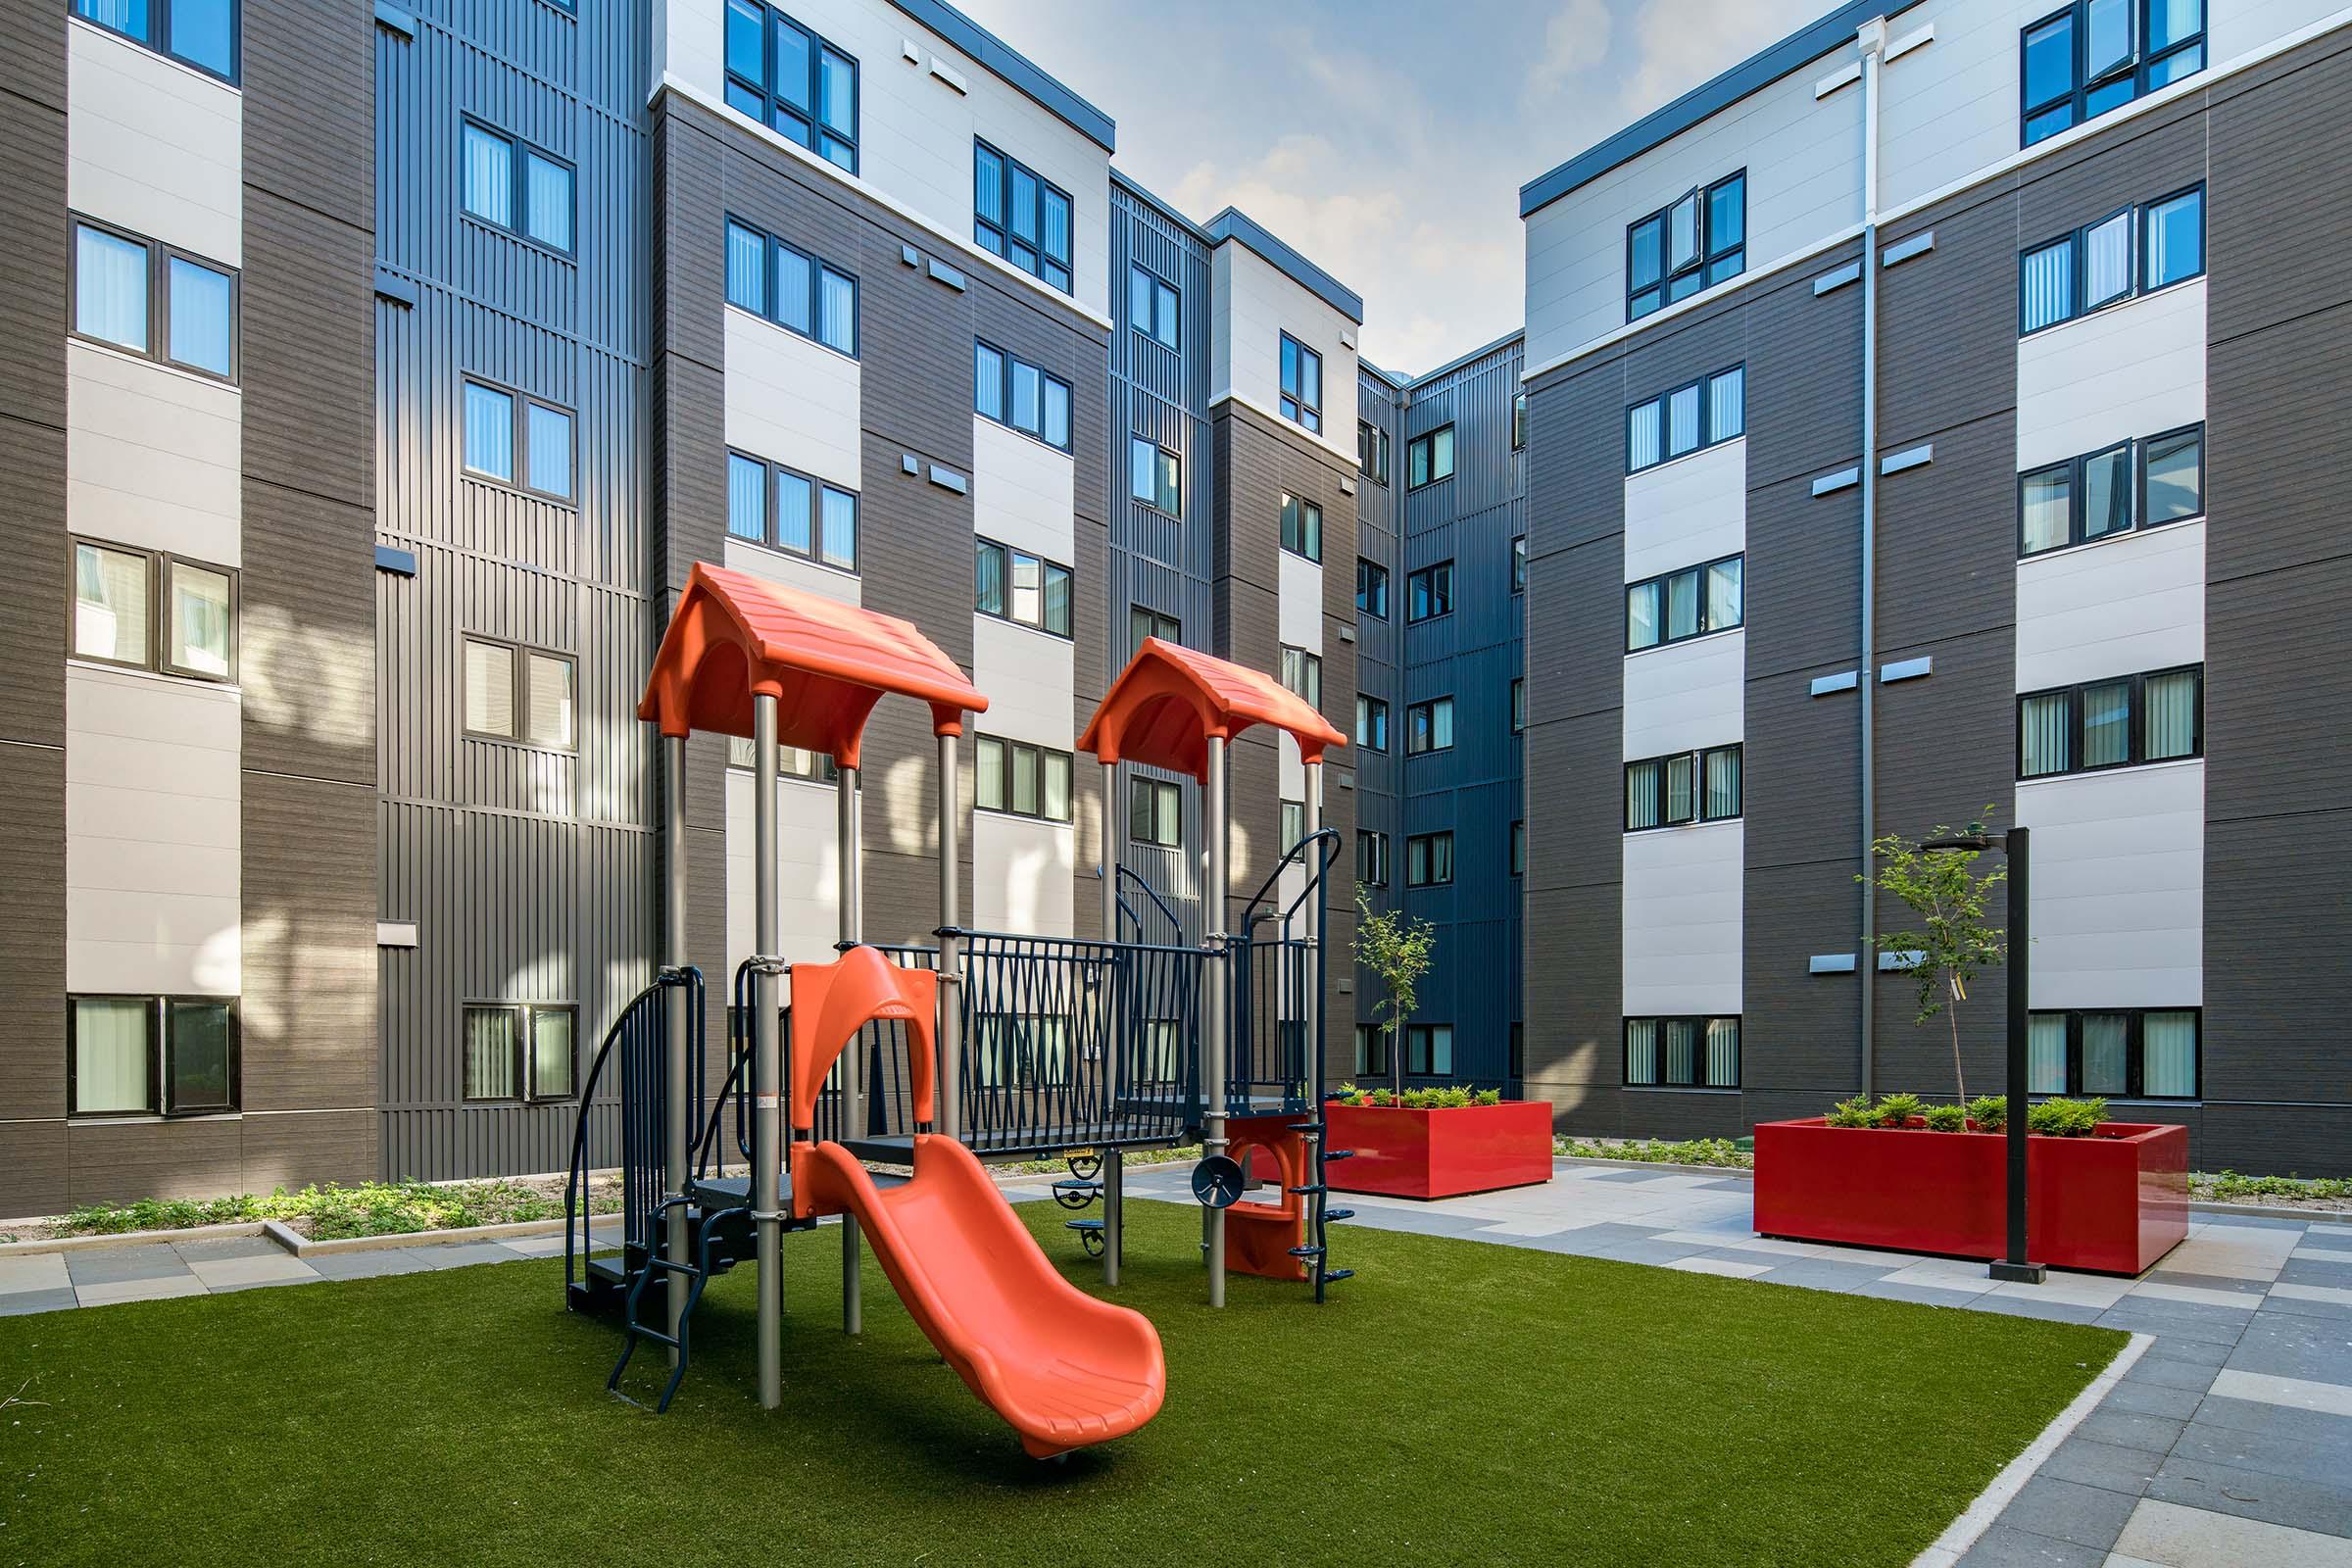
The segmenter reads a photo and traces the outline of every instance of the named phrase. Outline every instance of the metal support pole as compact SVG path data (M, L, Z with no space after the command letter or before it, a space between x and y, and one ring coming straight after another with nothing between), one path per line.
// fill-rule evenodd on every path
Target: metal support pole
M1318 958L1324 906L1328 898L1328 889L1316 886L1315 908L1309 912L1305 935L1306 951L1301 983L1302 1001L1299 1071L1307 1114L1315 1117L1322 1088L1319 1077L1323 1066L1314 1043L1318 1042L1325 1000L1320 991L1321 965ZM1310 839L1321 830L1324 803L1324 768L1320 760L1304 765L1303 834ZM1304 861L1300 866L1310 880L1315 880L1315 867ZM1310 856L1320 858L1320 846Z
M1229 902L1226 788L1227 743L1223 737L1211 736L1208 742L1203 816L1207 850L1207 873L1202 905L1209 923L1203 942L1212 951L1205 967L1202 1065L1204 1107L1203 1156L1216 1156L1226 1152L1228 985L1226 931ZM1225 1210L1211 1206L1206 1215L1209 1306L1220 1309L1226 1302Z
M664 842L664 963L675 970L689 963L687 929L687 833L684 802L686 736L663 737ZM666 1045L665 1196L683 1197L690 1172L691 1092L687 1047L691 1026L688 988L672 984L664 997ZM667 1273L665 1293L666 1332L673 1341L679 1339L691 1283L686 1276L673 1270ZM689 1219L683 1205L669 1208L663 1253L671 1261L686 1261L691 1250ZM669 1349L669 1363L674 1366L679 1352Z
M847 945L862 941L859 768L841 767L837 776L838 909L840 943ZM861 1334L861 1291L859 1226L854 1214L842 1215L842 1313L844 1334ZM840 1129L844 1143L863 1137L864 1054L861 1036L848 1046L841 1071Z
M1105 1057L1109 1080L1108 1102L1115 1112L1124 1090L1118 1078L1122 1048L1127 1042L1124 1012L1119 994L1120 972L1117 952L1108 946L1118 941L1116 877L1120 858L1114 807L1116 764L1106 761L1101 765L1102 819L1101 877L1101 938L1105 946L1103 1004L1112 1026L1106 1033L1110 1042ZM1122 1152L1116 1148L1100 1150L1103 1210L1103 1283L1110 1288L1120 1283L1123 1182Z
M1117 876L1121 861L1115 803L1116 765L1106 761L1100 766L1103 815L1101 877L1102 940L1107 943L1119 941ZM1145 933L1139 931L1139 941L1150 940Z
M2007 860L2008 947L2005 977L2007 986L2006 1257L1990 1265L1989 1275L2005 1281L2039 1284L2046 1278L2045 1266L2028 1260L2030 974L2031 970L2030 829L2016 826L2005 834Z
M1864 229L1860 262L1862 290L1859 593L1858 749L1860 829L1859 935L1861 950L1872 953L1876 935L1875 830L1875 583L1877 473L1876 393L1877 356L1880 74L1886 24L1882 16L1863 24L1859 31L1863 75L1864 153ZM1859 967L1859 1087L1865 1097L1875 1093L1875 960Z
M937 1032L939 1111L936 1125L942 1136L960 1137L960 1088L961 1017L959 1001L961 938L944 933L939 939L939 968ZM959 898L960 813L957 736L949 732L938 737L940 819L939 854L941 928L950 933L960 926Z
M1103 1282L1106 1287L1116 1287L1119 1283L1122 1238L1123 1199L1123 1153L1117 1147L1102 1150L1102 1177L1103 1208Z
M756 1228L758 1376L760 1406L771 1410L781 1404L780 1354L781 1305L781 1185L784 1152L781 1140L781 976L763 964L754 977L754 1106L752 1163L752 1204ZM755 948L761 958L773 957L780 950L777 781L777 698L761 693L754 698L755 862Z

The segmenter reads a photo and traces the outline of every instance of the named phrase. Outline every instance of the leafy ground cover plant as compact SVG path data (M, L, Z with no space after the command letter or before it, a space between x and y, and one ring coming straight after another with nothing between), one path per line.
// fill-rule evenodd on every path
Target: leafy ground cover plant
M488 1181L438 1185L416 1182L313 1185L292 1194L281 1188L268 1195L241 1195L206 1200L150 1200L80 1206L64 1216L52 1227L59 1236L105 1235L275 1219L319 1240L492 1225L560 1217L564 1210L561 1185L516 1181ZM591 1206L597 1213L617 1211L616 1183L591 1187Z
M1352 1106L1400 1106L1404 1108L1424 1109L1494 1105L1502 1102L1499 1089L1478 1090L1471 1086L1440 1087L1406 1090L1400 1095L1389 1089L1364 1090L1351 1083L1344 1084L1329 1098L1335 1102Z
M1558 1136L1553 1144L1555 1156L1600 1158L1650 1163L1713 1166L1752 1169L1753 1155L1729 1139L1703 1139L1679 1141L1585 1139Z

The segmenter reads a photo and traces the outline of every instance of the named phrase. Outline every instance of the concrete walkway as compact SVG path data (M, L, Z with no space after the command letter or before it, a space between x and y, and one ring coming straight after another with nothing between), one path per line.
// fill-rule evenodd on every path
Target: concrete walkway
M2139 1280L2054 1272L2045 1286L1995 1285L1976 1263L1761 1239L1752 1233L1750 1185L1745 1176L1614 1168L1561 1160L1548 1186L1430 1203L1348 1195L1358 1224L1925 1303L2111 1326L2152 1335L2152 1347L2049 1457L1960 1562L1968 1568L2019 1565L2198 1568L2266 1564L2352 1568L2352 1223L2195 1216L2189 1240ZM163 1242L0 1257L0 1315L559 1255L564 1243L560 1233L511 1240L292 1256L261 1236ZM1192 1201L1181 1168L1131 1173L1131 1196ZM1044 1200L1051 1177L1007 1184L1010 1199ZM1344 1264L1345 1225L1334 1236Z

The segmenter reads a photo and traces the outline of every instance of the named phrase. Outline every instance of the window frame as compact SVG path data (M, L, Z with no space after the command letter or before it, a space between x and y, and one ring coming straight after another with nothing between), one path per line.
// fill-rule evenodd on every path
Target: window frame
M1181 456L1149 436L1130 433L1129 499L1176 520L1182 521L1183 486L1183 464ZM1150 497L1134 493L1134 459L1138 449L1149 447L1156 453L1154 466L1155 494ZM1171 466L1174 471L1172 506L1163 503L1159 485L1166 481Z
M1449 1079L1457 1076L1454 1063L1455 1028L1451 1022L1415 1022L1406 1024L1404 1076L1428 1079L1439 1078ZM1441 1029L1445 1035L1446 1063L1443 1070L1436 1066L1438 1033ZM1414 1065L1416 1059L1426 1064L1418 1067Z
M242 270L72 209L66 214L66 329L68 337L118 354L146 361L216 383L241 388ZM83 228L142 247L146 254L146 346L141 350L82 331L77 327L80 285L76 230ZM226 278L229 285L229 368L225 373L172 358L170 352L170 264L175 259ZM103 30L114 31L94 22Z
M1442 694L1419 702L1407 704L1405 710L1405 757L1410 758L1436 755L1452 750L1454 745L1452 712L1454 700L1452 694ZM1431 744L1419 748L1413 745L1415 714L1427 714ZM1444 745L1436 744L1436 713L1442 704L1447 714L1447 738Z
M1454 561L1450 557L1407 572L1405 593L1407 624L1418 624L1451 615L1453 610L1452 583ZM1424 599L1432 607L1439 604L1441 586L1443 590L1443 608L1430 608L1424 613L1415 612ZM1419 591L1426 588L1425 596Z
M1310 348L1293 333L1286 330L1279 333L1278 362L1278 407L1281 415L1311 433L1321 434L1323 419L1321 390L1323 383L1323 360L1320 352ZM1314 366L1317 388L1316 401L1309 404L1304 396L1305 365L1311 359ZM1298 367L1298 384L1295 388L1287 378L1287 369L1292 363Z
M756 539L735 530L732 522L732 480L727 483L728 514L722 521L724 538L763 548L829 570L855 576L860 573L862 542L862 494L820 477L732 446L726 450L730 466L739 460L764 468L761 491L762 537ZM778 476L789 476L808 485L809 496L808 549L805 550L782 541L779 511L775 500ZM827 492L848 498L854 516L850 564L845 565L827 556L824 503Z
M1627 407L1624 433L1624 461L1627 474L1645 472L1745 436L1744 360L1678 384ZM1671 450L1670 414L1672 399L1689 390L1697 393L1700 437L1694 445L1680 452ZM1740 377L1740 421L1738 430L1721 431L1715 430L1715 382L1736 374ZM1635 416L1654 406L1658 415L1658 457L1646 463L1636 463L1633 433Z
M2207 182L2200 180L2142 201L2107 211L2092 220L2019 250L2016 324L2022 340L2199 279L2207 274L2210 244L2209 211L2205 201ZM2147 230L2151 210L2193 194L2198 197L2200 233L2197 268L2153 286L2147 282ZM2087 304L2087 238L2089 234L2127 212L2132 214L2132 254L2129 269L2129 287L2093 307ZM2034 326L2028 324L2026 280L2028 259L2062 245L2068 247L2069 312Z
M1690 828L1744 819L1744 772L1743 740L1627 760L1623 765L1626 784L1623 803L1627 815L1623 830L1627 834L1656 832L1679 828ZM1709 759L1725 753L1740 754L1740 809L1731 813L1711 814L1706 808L1706 766ZM1659 821L1638 826L1631 821L1632 777L1637 769L1651 768L1658 769ZM1669 762L1682 759L1690 760L1692 814L1686 818L1672 818L1667 813L1664 769Z
M1182 295L1177 287L1147 267L1131 261L1127 316L1130 327L1160 347L1176 353L1182 353ZM1139 280L1148 283L1152 289L1152 320L1137 320L1135 306L1135 286ZM1158 329L1161 304L1166 304L1170 334L1163 336Z
M1358 470L1363 476L1384 488L1389 487L1391 481L1390 453L1390 435L1385 427L1359 417L1358 426Z
M2175 1103L2196 1102L2204 1099L2204 1047L2203 1008L2202 1004L2174 1006L2154 1005L2032 1009L2029 1014L2029 1029L2033 1018L2056 1016L2066 1019L2066 1083L2063 1091L2037 1091L2033 1098L2047 1098L2058 1093L2078 1098L2083 1096L2083 1023L2087 1014L2121 1014L2129 1020L2126 1049L2126 1091L2106 1097L2114 1100ZM2195 1019L2194 1087L2186 1096L2154 1095L2146 1091L2144 1025L2147 1013L2185 1013Z
M1281 495L1277 544L1281 550L1319 564L1323 563L1324 535L1324 511L1318 502L1285 491Z
M2095 77L2087 75L2088 0L2076 0L2021 26L2019 47L2018 130L2021 150L2080 126L2210 67L2207 51L2211 21L2208 7L2200 0L2198 27L2154 53L2149 52L2149 13L2157 0L2131 0L2132 45L2127 57ZM2029 41L2034 34L2063 20L2070 24L2070 87L2037 102L2030 97ZM2193 50L2201 55L2195 68L2157 84L2150 79L2159 67ZM2087 101L2095 93L2129 80L2132 89L2127 96L2093 111ZM2035 135L2029 133L2032 122L2063 107L2070 111L2068 122Z
M722 99L728 107L820 160L853 175L858 174L861 144L862 79L858 58L787 13L760 0L729 0L721 8ZM725 41L726 13L736 2L760 12L761 81L754 82L727 64ZM777 93L776 28L779 23L801 33L808 44L808 107L807 111ZM824 62L827 53L838 57L849 65L851 88L850 128L846 134L825 120ZM804 141L774 122L778 110L791 119L808 122L809 137ZM846 165L821 149L824 137L846 145L851 157ZM760 99L761 112L757 115L732 99L732 88Z
M1523 533L1512 537L1509 560L1509 592L1515 596L1524 594L1527 587L1529 560L1528 549L1528 536Z
M1527 728L1526 685L1524 676L1513 676L1509 686L1510 716L1510 730L1513 735L1523 735Z
M1072 567L985 536L975 534L975 613L1064 640L1074 640L1075 597L1075 575ZM1003 553L1005 609L993 612L979 601L977 575L979 554L990 549ZM1035 562L1039 567L1039 620L1031 621L1019 617L1013 608L1016 602L1011 591L1013 569L1020 560ZM1049 587L1054 572L1061 572L1064 585L1063 604L1064 619L1072 623L1058 629L1048 623L1047 608L1051 602Z
M1172 781L1149 777L1139 773L1129 777L1128 835L1130 842L1162 849L1181 850L1183 845L1182 792L1180 786ZM1157 825L1161 819L1160 803L1171 798L1176 802L1172 815L1177 825L1173 841L1158 837ZM1151 801L1150 819L1153 826L1150 836L1135 833L1135 808L1138 801L1147 798Z
M1359 556L1357 560L1356 590L1356 608L1359 614L1386 621L1390 616L1390 570L1384 564ZM1367 590L1377 604L1367 604Z
M985 734L975 730L972 751L973 786L971 798L973 810L1058 826L1074 825L1077 812L1077 779L1073 753L1008 736ZM981 747L984 742L998 747L1003 768L999 798L1004 804L992 807L980 804ZM1012 804L1015 798L1014 783L1017 776L1017 754L1023 752L1037 754L1037 810L1022 810ZM1057 759L1062 762L1067 782L1065 796L1070 814L1063 816L1052 815L1045 807L1050 794L1047 784L1051 760Z
M862 355L862 284L858 274L730 212L722 220L721 275L723 303L831 352L857 362ZM726 230L736 227L762 239L760 304L756 308L733 298L725 283ZM808 327L804 329L784 319L779 313L782 293L780 254L788 250L808 265L809 284ZM850 289L849 348L844 348L824 338L824 278L829 274L847 283Z
M973 216L973 244L1061 293L1074 294L1074 254L1077 223L1076 206L1071 194L983 137L973 137L974 211ZM1037 230L1034 243L1018 234L1011 222L1015 172L1028 175L1039 187ZM1070 214L1068 244L1072 254L1055 257L1045 248L1047 197L1058 197ZM981 173L980 162L983 153L996 159L999 167L999 210L1005 221L998 224L982 218L979 197ZM1039 268L1025 267L1010 251L1015 242L1040 257ZM1069 275L1057 280L1044 269L1054 265ZM997 243L989 244L988 231L995 231Z
M1075 399L1072 382L988 339L975 337L974 374L975 396L974 412L978 416L1027 437L1054 451L1074 455ZM1013 392L1017 369L1027 369L1039 377L1039 427L1033 430L1013 418L1014 401ZM979 374L978 354L983 349L998 356L1001 368L998 389L1000 415L992 415L979 405ZM1046 410L1049 401L1045 388L1048 383L1060 388L1064 401L1065 439L1058 443L1046 433Z
M1321 708L1323 660L1319 654L1297 645L1280 645L1280 684L1320 712ZM1295 668L1298 674L1297 684L1292 677Z
M1385 698L1359 691L1357 695L1353 743L1359 752L1380 755L1389 753L1390 705ZM1366 738L1368 720L1370 721L1371 739Z
M1745 166L1703 185L1694 186L1627 224L1622 258L1624 266L1626 323L1640 320L1743 274L1748 232L1746 172ZM1736 245L1716 245L1710 238L1712 201L1717 191L1736 183L1740 186L1740 238ZM1674 267L1668 249L1672 212L1686 201L1694 201L1693 261L1686 267ZM1655 283L1636 288L1633 256L1637 232L1653 222L1659 224L1659 272ZM1679 297L1671 297L1675 280L1694 274L1698 283ZM1737 257L1738 265L1718 278L1708 280L1719 264ZM1637 309L1638 296L1654 293L1657 299L1645 308Z
M576 411L508 383L466 372L460 376L458 437L461 477L466 481L503 489L576 510L579 506L579 434ZM465 407L466 387L474 386L508 397L512 412L510 448L517 475L505 478L471 466L466 450ZM568 427L570 453L566 467L571 491L560 492L539 487L530 479L529 412L534 407L563 416Z
M69 992L65 999L65 1066L68 1120L180 1119L241 1114L241 997L174 992ZM79 1002L133 1002L141 1004L146 1025L145 1054L148 1079L142 1107L82 1110L78 1102L78 1007ZM173 1042L170 1025L171 1009L175 1003L225 1006L227 1024L226 1098L220 1103L179 1104L172 1094Z
M1454 881L1455 865L1452 829L1437 829L1426 833L1407 835L1405 843L1407 864L1405 886L1410 889L1451 886ZM1445 873L1442 878L1435 874L1442 846ZM1419 852L1420 876L1414 874L1416 848Z
M2199 520L2206 516L2206 422L2199 421L2113 444L2017 474L2017 558L2028 560L2168 526ZM2154 444L2191 436L2195 436L2197 510L2180 516L2153 520L2147 513L2148 450ZM2120 447L2128 451L2132 477L2127 492L2132 514L2126 524L2093 537L2086 534L2086 481L2089 463L2115 452ZM2027 495L2029 482L2062 471L2068 475L2068 531L2064 542L2030 548L2027 533Z
M1130 651L1140 648L1146 637L1154 637L1173 645L1182 646L1182 622L1180 617L1136 602L1130 602L1129 630ZM1139 627L1138 616L1149 617L1148 622Z
M553 755L575 756L580 752L581 710L578 658L576 654L462 629L456 668L462 738L514 746ZM516 730L512 736L473 728L466 699L466 646L472 644L505 649L514 656L511 669L514 686L512 698ZM534 657L560 661L569 668L573 709L570 743L560 746L530 739L529 660Z
M241 645L241 569L172 552L127 545L74 532L67 536L68 569L66 587L66 658L73 662L103 667L133 669L219 685L236 685L239 679ZM75 554L83 547L145 559L147 635L144 660L133 662L81 653L75 644L75 626L80 603ZM172 640L170 572L174 564L227 577L229 586L227 672L218 675L171 662Z
M1625 620L1626 658L1745 627L1745 607L1744 551L1626 583L1625 588L1627 611ZM1709 596L1707 591L1710 574L1715 568L1735 561L1740 563L1740 618L1737 621L1720 627L1708 622ZM1697 573L1696 603L1698 613L1697 629L1678 636L1670 633L1663 622L1669 580L1690 573ZM1632 642L1631 602L1636 591L1655 586L1659 590L1659 635L1655 641L1636 647Z
M2015 779L2021 783L2202 760L2207 756L2205 664L2192 662L2023 692L2015 697L2013 727ZM2188 752L2176 757L2152 758L2145 757L2145 686L2152 679L2193 673L2197 679L2192 718L2195 746ZM2082 700L2087 690L2124 683L2131 685L2127 712L2127 755L2123 760L2084 765ZM2068 753L2067 767L2028 774L2025 770L2023 718L2027 703L2060 696L2066 700Z
M456 138L458 214L462 220L469 221L552 255L576 262L578 254L579 226L578 168L576 163L474 114L460 112L460 135ZM509 221L502 221L467 205L465 132L468 127L507 144L510 164L509 191L513 204ZM569 182L569 245L559 245L525 228L528 202L529 159L534 156L564 171Z
M231 68L225 74L171 48L171 23L176 0L151 0L148 13L154 37L143 36L86 14L69 2L69 17L240 90L243 35L242 16L243 0L229 0L230 16L229 49Z
M1406 486L1408 494L1450 479L1456 474L1458 463L1458 438L1455 434L1455 421L1447 422L1407 440L1406 465ZM1417 450L1427 453L1427 476L1417 481L1412 478L1414 455ZM1441 436L1448 437L1445 447L1448 466L1443 473L1436 472L1437 439Z
M777 777L814 784L827 788L836 787L839 775L838 764L830 754L779 744ZM729 768L748 771L756 766L755 741L750 737L728 736L727 764ZM796 760L806 759L806 766L797 765Z
M1628 1089L1696 1091L1722 1093L1741 1090L1744 1072L1744 1015L1737 1012L1728 1014L1625 1015L1621 1024L1621 1084ZM1679 1082L1669 1079L1664 1035L1667 1024L1688 1022L1695 1027L1697 1042L1692 1055L1694 1074L1691 1082ZM1729 1084L1705 1082L1707 1067L1707 1027L1716 1021L1730 1021L1734 1026L1734 1074ZM1658 1075L1655 1081L1636 1081L1631 1074L1631 1049L1635 1024L1651 1023L1658 1027Z
M1524 451L1527 445L1527 419L1528 394L1523 390L1513 395L1511 425L1511 450L1515 452Z
M478 999L466 999L460 1003L459 1098L461 1105L533 1105L575 1102L580 1090L581 1064L577 1003L543 1003ZM521 1092L514 1096L473 1097L465 1095L465 1048L467 1013L504 1010L517 1015L514 1080ZM540 1093L533 1041L535 1016L541 1013L563 1013L571 1017L571 1085L564 1093L551 1095Z
M1388 888L1393 873L1390 853L1390 836L1385 831L1360 828L1355 830L1355 870L1357 882L1365 887Z

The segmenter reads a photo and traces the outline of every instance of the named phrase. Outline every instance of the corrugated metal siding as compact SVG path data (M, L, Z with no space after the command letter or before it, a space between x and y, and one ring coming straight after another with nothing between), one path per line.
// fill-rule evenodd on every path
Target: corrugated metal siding
M434 1178L561 1168L573 1120L568 1105L468 1105L462 1101L462 1011L467 1002L573 1003L582 1067L615 1014L649 979L659 945L651 744L633 713L656 624L644 449L649 210L647 129L640 97L649 22L643 3L585 9L576 21L545 5L449 0L419 7L414 41L377 28L377 261L416 287L414 310L377 301L378 537L418 557L416 577L376 576L380 917L417 922L417 947L380 950L383 1167L389 1176ZM511 385L574 411L576 508L460 478L461 383L467 374ZM460 215L458 138L461 116L471 116L575 164L575 256L555 256ZM463 641L471 632L575 657L575 752L553 752L463 736Z

